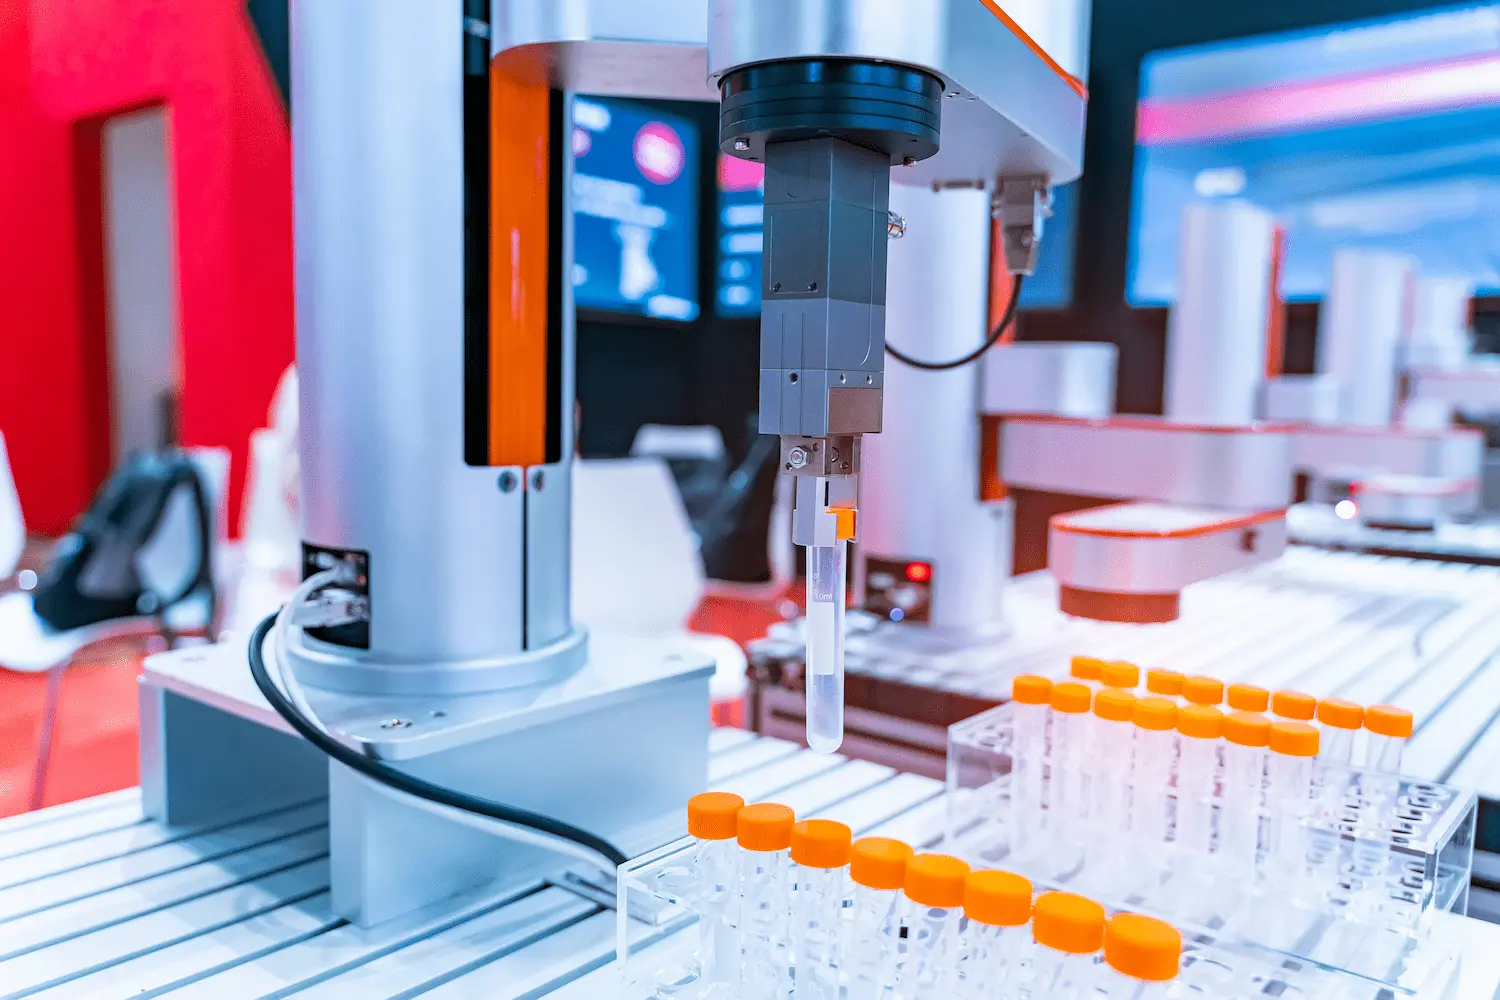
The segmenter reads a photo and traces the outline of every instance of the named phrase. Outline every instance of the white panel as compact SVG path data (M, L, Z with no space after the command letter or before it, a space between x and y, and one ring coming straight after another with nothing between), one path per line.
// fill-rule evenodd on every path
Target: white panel
M112 118L102 128L102 148L113 456L118 460L133 452L153 450L164 444L171 428L165 425L163 402L174 402L179 388L179 367L175 227L168 150L168 128L165 110L156 107Z
M1036 343L1013 343L988 351L983 362L983 412L992 415L1029 414L1086 418L1106 418L1114 412L1118 348L1114 344L1089 342L1069 343Z
M1338 421L1340 394L1340 385L1334 377L1323 375L1283 375L1271 379L1263 385L1260 417L1270 421L1286 421L1315 424L1332 424Z
M1191 204L1184 209L1180 225L1177 264L1178 298L1171 308L1167 338L1165 413L1170 419L1203 423L1246 424L1256 418L1259 387L1266 374L1267 334L1275 226L1271 215L1246 203Z

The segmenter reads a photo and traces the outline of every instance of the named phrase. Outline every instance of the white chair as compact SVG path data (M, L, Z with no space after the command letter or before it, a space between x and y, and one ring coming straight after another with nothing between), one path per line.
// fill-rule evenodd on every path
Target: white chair
M26 530L18 493L10 465L4 436L0 433L0 580L10 577L16 570L25 547Z
M711 699L717 702L743 697L747 687L745 655L738 645L724 637L690 634L686 627L703 593L704 572L691 525L670 471L660 459L635 458L616 460L577 460L573 469L573 515L572 600L575 619L594 631L670 639L706 653L714 659L717 668L711 683Z

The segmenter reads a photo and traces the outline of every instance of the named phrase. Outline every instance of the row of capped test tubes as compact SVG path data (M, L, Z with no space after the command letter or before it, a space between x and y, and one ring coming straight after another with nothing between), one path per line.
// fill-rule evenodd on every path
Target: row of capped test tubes
M1224 684L1215 679L1152 670L1140 695L1141 671L1132 664L1077 658L1072 665L1073 680L1056 684L1041 676L1021 675L1012 684L1015 719L1008 826L1011 852L1019 861L1114 896L1133 891L1142 875L1171 869L1178 899L1172 910L1190 917L1218 878L1238 886L1274 885L1282 898L1310 908L1356 901L1358 913L1378 923L1388 895L1390 833L1397 804L1402 751L1413 730L1411 713L1387 705L1365 708L1335 699L1320 702L1302 693ZM1337 830L1354 810L1357 847L1349 864L1341 864ZM1349 800L1357 737L1363 729L1365 750L1354 802Z
M956 856L917 853L907 844L883 837L854 840L848 826L824 819L797 822L791 808L773 802L748 805L730 793L704 793L688 803L688 827L695 842L672 879L675 892L699 912L696 972L657 989L656 996L765 1000L1165 1000L1180 972L1183 937L1173 926L1145 915L1122 913L1110 917L1099 903L1065 891L1035 895L1031 882L1015 873L972 869Z

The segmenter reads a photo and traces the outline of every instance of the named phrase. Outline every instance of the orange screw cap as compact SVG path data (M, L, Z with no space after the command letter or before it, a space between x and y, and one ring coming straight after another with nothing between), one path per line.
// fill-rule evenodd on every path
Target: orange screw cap
M1133 913L1120 913L1109 919L1105 929L1104 948L1106 962L1114 969L1124 975L1144 982L1165 982L1174 979L1180 971L1182 944L1182 937L1177 929L1162 921Z
M1105 661L1094 657L1086 656L1073 656L1070 662L1070 675L1077 680L1084 681L1099 681Z
M953 908L963 905L966 891L966 882L971 867L958 858L940 854L919 854L910 859L906 864L904 887L906 896L919 905L932 907Z
M1184 675L1176 671L1161 669L1152 669L1146 673L1146 685L1149 692L1168 697L1176 697L1181 695L1185 679Z
M833 821L814 819L795 824L792 831L791 846L791 859L799 865L808 868L827 869L841 868L849 864L852 844L852 833L847 825Z
M1049 704L1054 683L1048 678L1036 675L1019 675L1013 678L1012 689L1012 700L1021 704L1034 705L1045 705Z
M996 927L1016 927L1025 925L1031 918L1033 886L1027 879L1009 872L985 870L970 873L965 883L964 912L972 920Z
M1133 720L1134 710L1137 700L1136 696L1128 691L1116 688L1104 688L1094 698L1094 714L1103 720L1119 722L1129 722Z
M1218 706L1223 702L1224 694L1224 686L1222 682L1214 678L1202 676L1193 676L1185 679L1182 692L1184 699L1193 704L1211 706Z
M1176 724L1178 732L1185 736L1201 739L1218 739L1223 735L1225 720L1223 713L1217 707L1200 705L1190 705L1178 711Z
M1237 711L1263 713L1268 710L1270 702L1270 692L1262 687L1246 684L1233 684L1227 688L1227 701L1230 708Z
M1179 712L1176 704L1166 697L1147 697L1138 699L1135 703L1133 713L1133 720L1136 726L1142 729L1153 731L1170 731L1176 727Z
M738 812L737 825L738 844L744 849L759 852L774 852L788 849L791 845L792 833L795 817L792 808L768 802L744 807Z
M1359 730L1364 724L1364 709L1360 706L1344 699L1333 698L1319 701L1317 715L1318 721L1325 725L1335 728L1351 730Z
M1297 721L1310 722L1316 717L1317 701L1312 696L1299 691L1281 690L1274 693L1272 697L1272 713L1280 717Z
M738 814L745 804L743 798L738 795L722 792L707 792L692 797L688 803L688 833L699 840L727 840L736 838L738 830L737 822Z
M1036 899L1033 912L1033 934L1036 942L1052 949L1072 954L1093 954L1102 947L1105 933L1105 911L1098 903L1068 892L1047 892Z
M1226 717L1224 727L1224 739L1239 746L1255 748L1263 748L1269 744L1271 721L1259 713L1237 712Z
M1053 686L1050 703L1053 710L1069 714L1083 714L1089 711L1092 700L1092 690L1085 685L1071 682L1064 682Z
M1114 661L1103 664L1099 678L1104 686L1114 688L1133 689L1139 686L1141 672L1139 667L1126 661Z
M904 887L906 865L914 855L913 849L903 842L887 838L870 837L854 842L851 852L850 874L853 881L866 887L881 890L898 890Z
M1374 734L1391 738L1408 739L1413 735L1414 723L1412 713L1405 709L1388 705L1376 705L1368 707L1364 714L1364 726Z
M1296 757L1316 757L1319 751L1320 741L1320 733L1315 727L1307 723L1294 721L1278 721L1271 724L1269 736L1269 746L1272 751L1279 754Z

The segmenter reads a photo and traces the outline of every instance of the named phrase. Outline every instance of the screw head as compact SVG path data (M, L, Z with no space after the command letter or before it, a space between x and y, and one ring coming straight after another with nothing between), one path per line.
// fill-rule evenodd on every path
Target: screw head
M532 478L532 490L539 492L543 490L545 483L545 478L542 470L539 469L534 471Z
M780 292L782 287L781 283L774 283L771 288L772 292Z
M510 471L505 471L498 477L498 487L500 491L507 494L513 492L519 484L518 478L514 472Z
M412 721L402 718L391 718L380 723L381 730L397 730L410 728L412 725Z
M794 447L788 454L788 464L795 469L800 469L806 467L810 458L808 451L801 447Z
M749 139L742 137L734 139L734 148L736 151L743 152L749 151L750 147Z
M918 161L914 156L907 156L903 161L904 166L909 167L915 166Z
M835 447L830 447L829 452L829 462L838 462L840 458L840 451Z
M808 284L807 288L809 292L816 292L818 288L818 282L814 281Z

